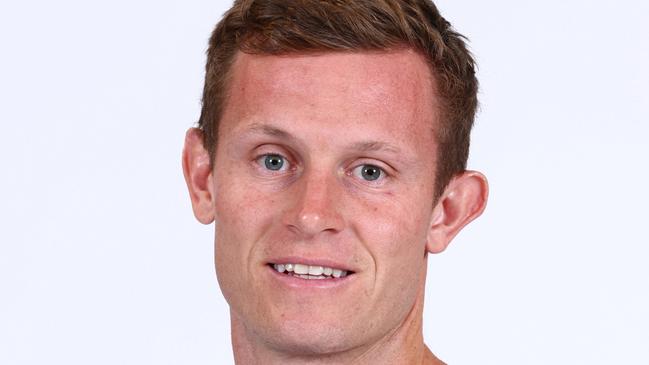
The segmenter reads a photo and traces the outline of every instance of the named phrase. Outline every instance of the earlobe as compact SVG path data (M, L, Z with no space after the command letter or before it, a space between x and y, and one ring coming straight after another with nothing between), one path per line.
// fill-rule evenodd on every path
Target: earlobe
M190 128L186 134L182 158L183 173L187 184L194 214L199 221L204 224L209 224L214 221L214 206L213 199L212 170L208 151L204 148L203 141L203 132L196 128Z
M445 250L451 241L463 227L482 214L486 205L488 194L488 184L485 176L478 172L474 171L466 171L461 174L455 176L450 182L434 208L431 218L431 224L426 247L429 252L434 253L439 253Z

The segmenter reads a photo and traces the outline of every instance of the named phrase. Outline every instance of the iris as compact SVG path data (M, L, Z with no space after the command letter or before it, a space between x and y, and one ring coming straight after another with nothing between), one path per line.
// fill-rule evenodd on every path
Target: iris
M362 178L369 181L373 181L378 179L381 175L382 170L378 167L373 165L363 165L361 169L361 174Z
M266 155L264 161L266 168L270 170L277 171L281 169L283 167L284 163L284 159L283 157L279 155L275 155L271 154L272 155Z

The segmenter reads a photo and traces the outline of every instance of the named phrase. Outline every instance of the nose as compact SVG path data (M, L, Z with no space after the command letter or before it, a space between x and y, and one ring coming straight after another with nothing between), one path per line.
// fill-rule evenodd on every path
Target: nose
M343 197L340 183L335 175L329 173L313 171L302 175L292 188L290 193L292 196L290 206L284 217L284 223L291 230L306 238L312 238L324 232L334 233L342 230L344 223L340 210Z

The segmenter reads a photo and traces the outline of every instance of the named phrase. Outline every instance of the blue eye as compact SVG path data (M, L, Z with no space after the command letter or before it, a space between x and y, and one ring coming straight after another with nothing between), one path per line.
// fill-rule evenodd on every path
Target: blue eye
M268 154L264 156L263 156L265 167L269 170L276 171L280 171L284 168L285 164L285 161L283 156L275 154Z
M368 164L364 164L366 165L361 165L357 167L353 170L354 175L358 176L367 181L375 181L385 176L385 172L381 168L374 165Z

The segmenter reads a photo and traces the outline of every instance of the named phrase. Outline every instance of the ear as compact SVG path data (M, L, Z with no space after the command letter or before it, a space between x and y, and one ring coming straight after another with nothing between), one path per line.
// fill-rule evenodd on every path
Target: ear
M214 221L213 187L212 180L213 178L209 155L203 144L203 132L196 128L190 128L186 133L182 159L183 172L189 191L194 214L198 221L204 224L209 224Z
M476 218L484 211L486 205L488 194L488 184L485 176L478 172L474 171L466 171L461 174L457 175L450 181L433 210L427 244L426 245L427 251L431 253L439 253L445 250L451 241L463 227Z

